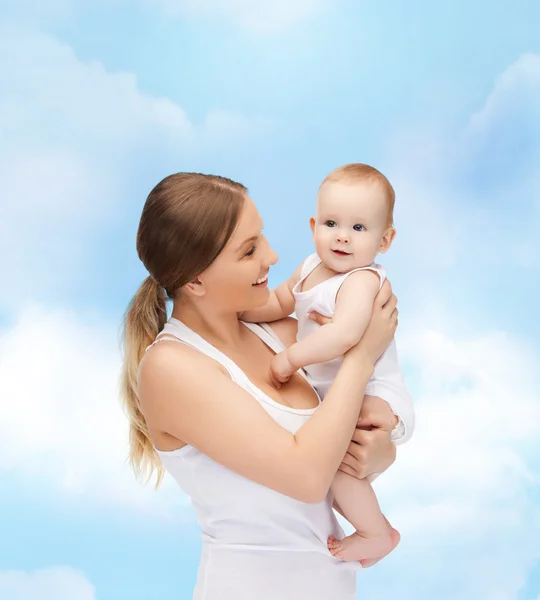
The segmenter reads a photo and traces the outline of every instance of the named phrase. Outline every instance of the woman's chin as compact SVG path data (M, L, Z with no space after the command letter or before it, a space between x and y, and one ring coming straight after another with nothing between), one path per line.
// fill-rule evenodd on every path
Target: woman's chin
M259 308L267 303L270 293L270 291L267 284L260 286L252 286L253 292L250 296L250 309ZM247 308L243 310L248 310Z

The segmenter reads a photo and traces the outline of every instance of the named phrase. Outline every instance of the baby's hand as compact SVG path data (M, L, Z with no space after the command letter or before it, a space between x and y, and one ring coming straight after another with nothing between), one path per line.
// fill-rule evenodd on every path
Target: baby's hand
M276 388L279 389L283 383L287 382L296 370L291 364L287 355L287 351L282 351L274 356L270 368L270 373L271 381Z

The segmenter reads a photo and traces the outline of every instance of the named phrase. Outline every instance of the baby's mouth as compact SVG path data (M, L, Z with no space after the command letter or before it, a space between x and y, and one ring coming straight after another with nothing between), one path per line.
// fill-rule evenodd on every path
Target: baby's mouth
M339 256L348 256L352 253L348 253L344 251L338 250L332 250L333 253Z

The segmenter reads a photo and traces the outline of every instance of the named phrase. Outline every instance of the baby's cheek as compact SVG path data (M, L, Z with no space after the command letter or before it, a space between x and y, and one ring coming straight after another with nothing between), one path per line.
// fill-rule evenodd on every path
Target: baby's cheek
M367 239L365 241L365 249L370 255L370 257L373 261L378 253L380 247L381 241L380 237L376 235L372 235Z
M317 249L323 250L328 248L331 241L331 237L326 230L325 232L316 232L314 236L314 243Z

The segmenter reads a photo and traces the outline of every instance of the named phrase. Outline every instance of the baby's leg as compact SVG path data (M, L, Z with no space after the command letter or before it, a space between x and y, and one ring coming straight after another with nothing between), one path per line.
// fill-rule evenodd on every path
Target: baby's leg
M400 534L396 529L392 528L385 516L385 519L390 529L391 527L391 532L393 543L392 549L396 547L400 541ZM367 568L372 566L379 562L385 556L383 556L372 559L366 559L360 561L363 568Z
M329 549L333 555L347 561L359 561L363 559L379 558L389 553L397 543L388 522L383 515L374 492L368 481L364 480L359 480L345 473L338 471L331 486L331 490L345 517L355 528L357 532L340 541L330 537L328 544Z

